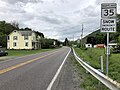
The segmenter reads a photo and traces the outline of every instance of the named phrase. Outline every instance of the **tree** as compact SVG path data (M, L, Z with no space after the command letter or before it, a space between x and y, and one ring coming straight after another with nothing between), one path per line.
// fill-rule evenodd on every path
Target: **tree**
M0 21L0 32L4 33L2 34L7 34L7 35L11 33L12 31L18 29L16 27L9 23L7 23L4 21Z
M40 32L36 31L34 31L36 34L43 38L44 38L44 34Z
M1 31L0 34L0 46L5 47L7 46L7 35L2 33Z
M69 46L69 42L67 38L65 38L64 44L65 46Z
M96 44L96 41L94 37L92 36L91 36L87 38L87 43L93 44L92 45L92 46Z
M19 29L19 25L17 21L12 21L11 24L14 28L16 28L17 31Z
M120 36L118 36L118 45L120 45Z
M17 28L10 23L8 23L5 21L0 21L0 45L2 45L2 47L6 47L7 45L7 35L9 35L13 30L17 29L19 28Z
M56 40L52 39L43 38L42 40L41 38L41 46L43 49L46 48L44 49L49 48L54 48L53 42Z

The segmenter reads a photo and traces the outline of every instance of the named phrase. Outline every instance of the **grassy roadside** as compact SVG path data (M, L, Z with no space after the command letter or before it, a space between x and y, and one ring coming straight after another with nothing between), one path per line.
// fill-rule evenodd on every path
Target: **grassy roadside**
M106 70L106 69L105 65L106 67L106 58L104 52L105 54L105 50L104 49L90 48L86 50L77 48L75 48L75 50L81 58L84 58L82 59L86 62L89 62L90 65L97 69L100 69L100 56L102 55L104 58L104 74ZM119 70L120 66L120 54L114 54L110 53L112 54L109 56L109 77L116 81L120 83L120 77L119 79L120 75L120 68Z
M83 90L110 90L106 88L108 87L105 87L101 82L99 85L99 81L90 74L85 72L87 71L76 61L74 57L73 57L71 61L71 63L72 63L74 68L75 68L78 73L78 77L80 77L79 87Z
M104 58L104 74L106 70L105 71L106 58L104 52L105 54L105 50L103 49L99 49L91 48L86 50L84 49L75 48L75 50L80 57L83 58L84 61L88 63L92 66L97 69L100 69L100 56L102 55ZM111 54L109 58L109 77L116 81L120 83L120 77L119 79L120 75L120 54ZM91 83L95 81L93 80L89 80L92 81ZM104 90L103 88L102 90Z
M52 50L54 49L42 49L40 50L7 50L8 52L8 56L22 56L31 54L35 54L47 51Z
M100 56L104 56L102 57L105 59L104 50L105 49L101 49L97 48L99 49L92 48L86 49L88 50L85 49L75 48L75 50L79 56L80 57L86 62L92 66L97 69L100 69ZM104 65L105 63L105 62L104 60Z
M31 54L35 54L48 51L53 50L55 49L42 49L40 50L6 50L8 52L8 56L0 56L0 61L10 60L20 56L30 55ZM6 49L2 49L4 50Z
M120 54L112 54L110 55L109 64L109 77L110 77L114 80L120 83Z

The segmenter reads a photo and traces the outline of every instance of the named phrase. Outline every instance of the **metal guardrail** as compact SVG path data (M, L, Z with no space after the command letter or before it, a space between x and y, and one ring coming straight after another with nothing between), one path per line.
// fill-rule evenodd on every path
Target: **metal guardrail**
M96 69L92 67L81 59L77 56L75 50L73 49L74 56L77 61L90 73L101 82L110 89L113 90L120 90L120 83L117 82L108 77Z

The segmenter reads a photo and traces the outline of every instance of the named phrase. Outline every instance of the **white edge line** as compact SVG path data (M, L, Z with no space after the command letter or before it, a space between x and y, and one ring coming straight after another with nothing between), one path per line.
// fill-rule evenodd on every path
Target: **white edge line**
M70 49L63 61L61 65L57 71L55 75L47 88L47 90L51 90L52 87L60 72L67 58L71 51L71 49Z

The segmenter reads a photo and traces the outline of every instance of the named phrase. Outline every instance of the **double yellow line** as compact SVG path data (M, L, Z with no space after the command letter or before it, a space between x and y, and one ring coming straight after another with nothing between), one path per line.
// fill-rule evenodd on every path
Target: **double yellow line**
M53 52L53 53L48 54L34 59L21 63L18 64L4 69L0 70L0 74L6 73L7 72L20 67L33 62L41 59L51 55L57 52Z

